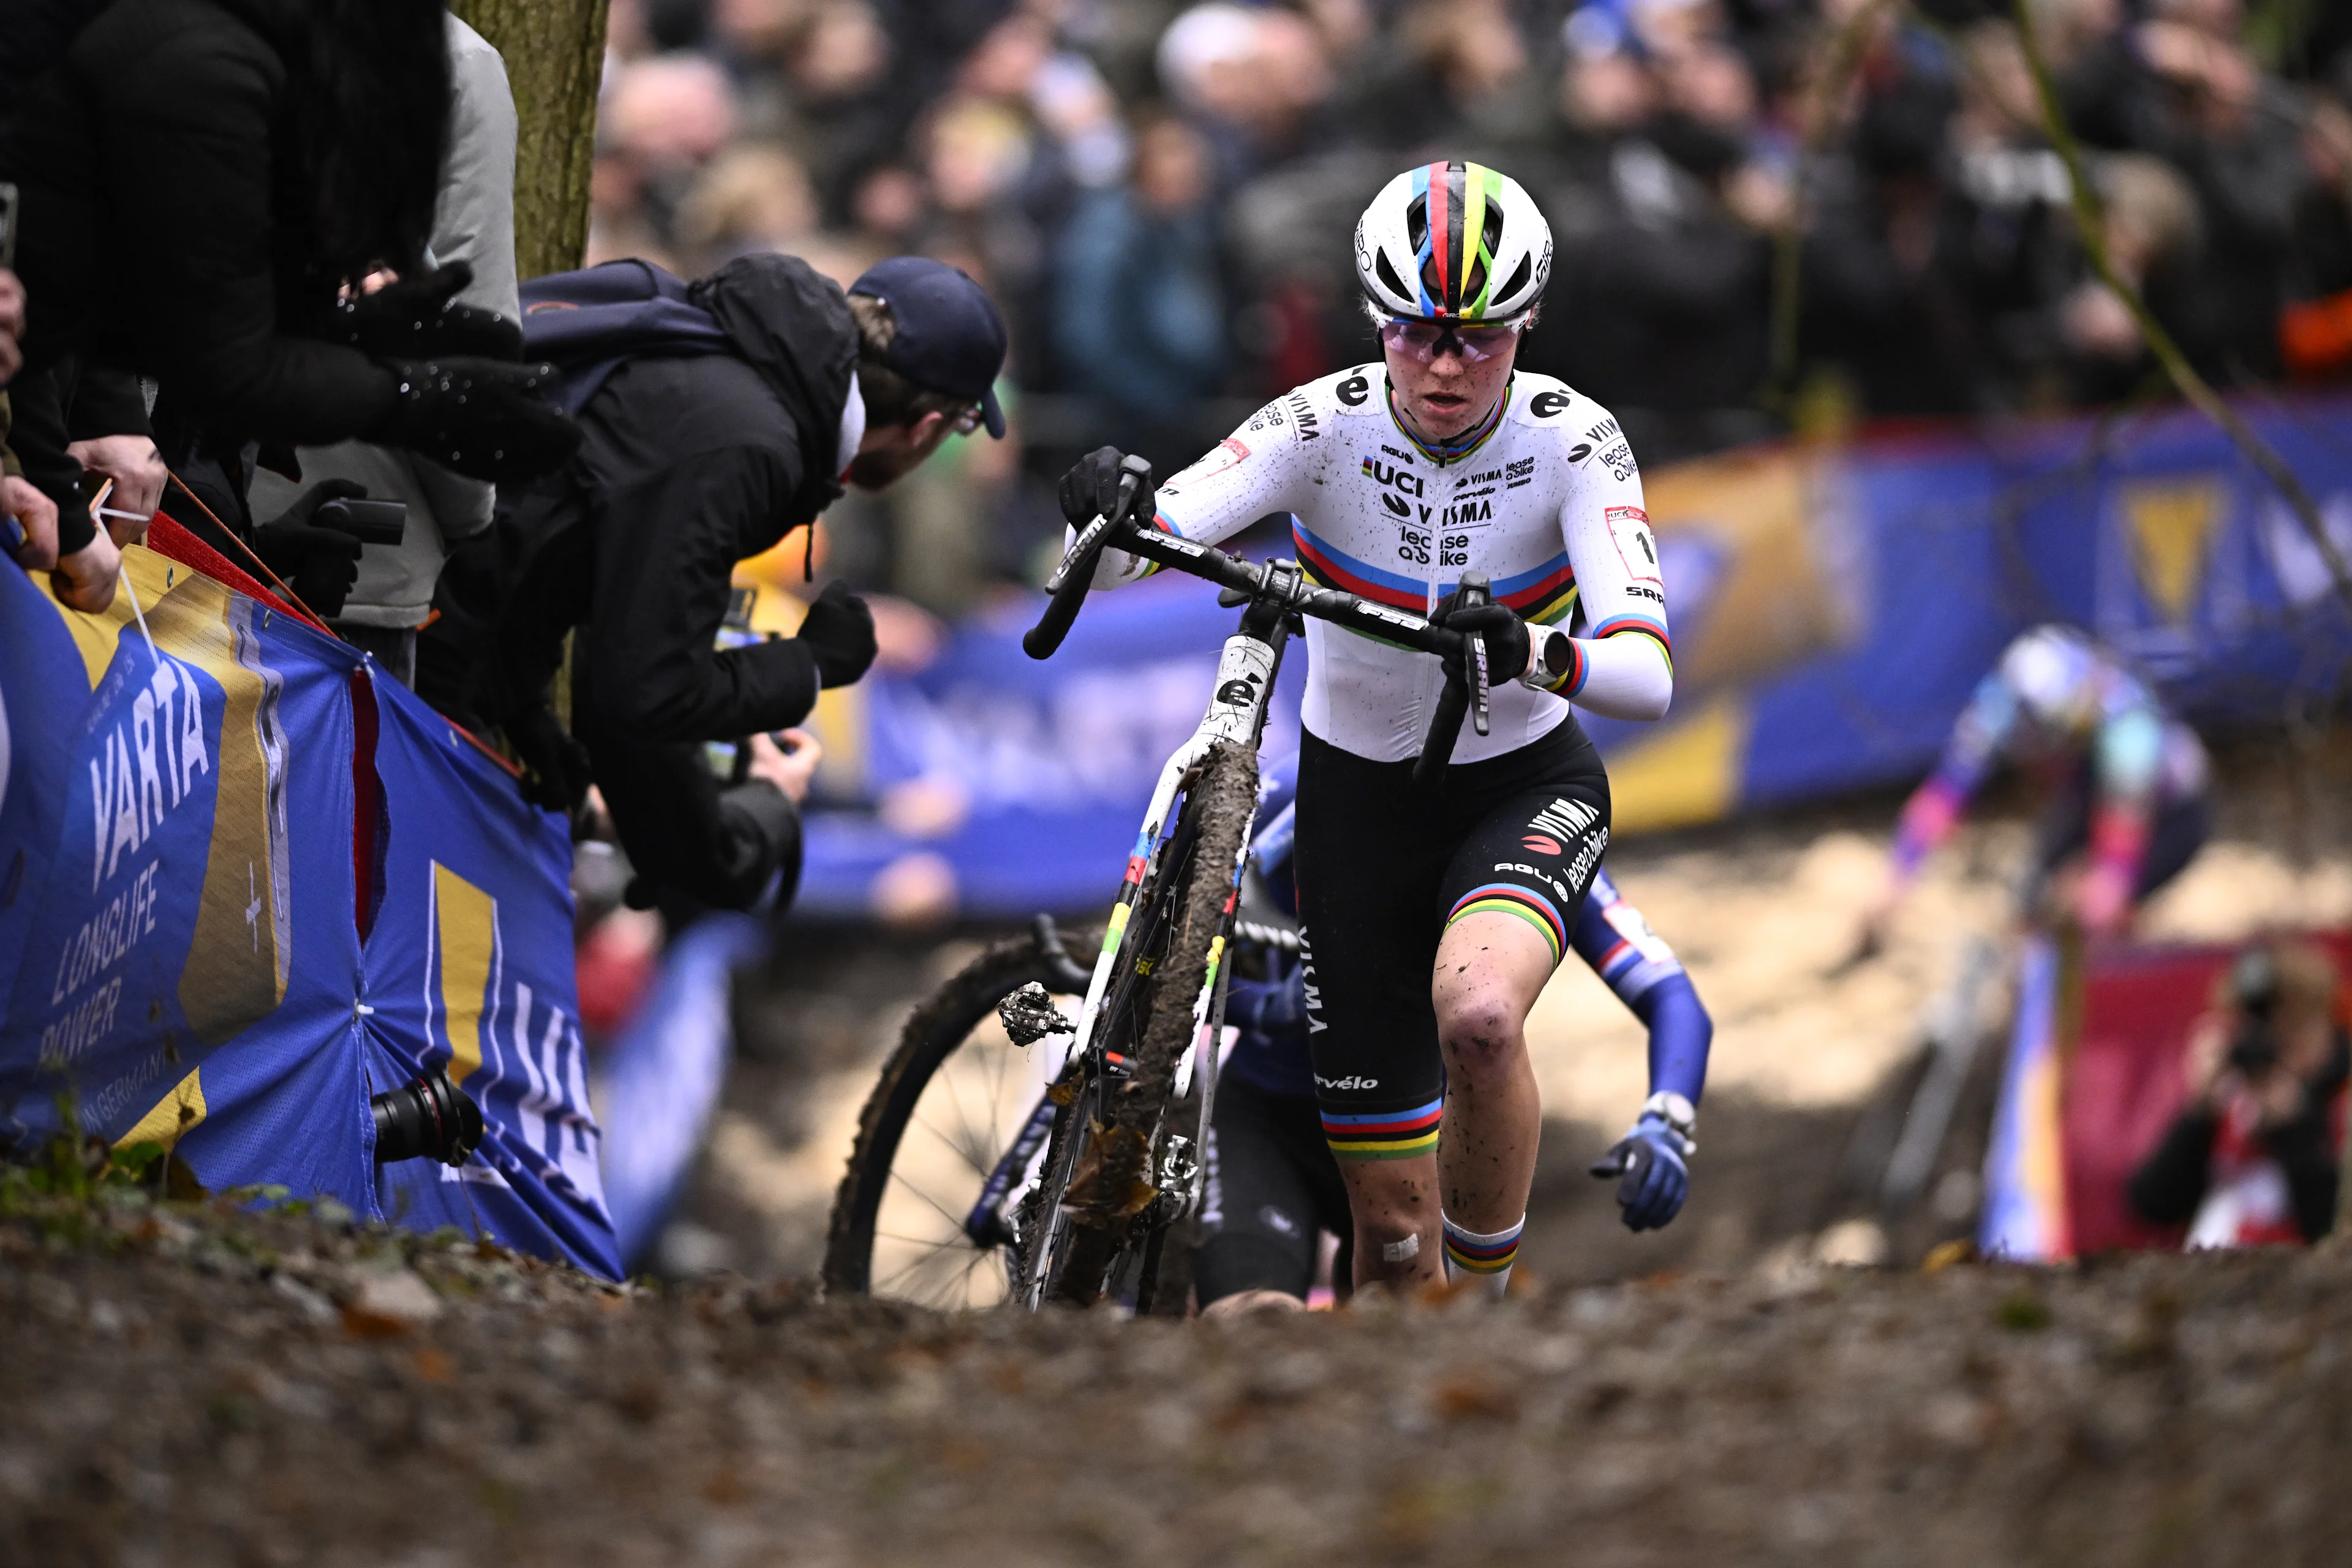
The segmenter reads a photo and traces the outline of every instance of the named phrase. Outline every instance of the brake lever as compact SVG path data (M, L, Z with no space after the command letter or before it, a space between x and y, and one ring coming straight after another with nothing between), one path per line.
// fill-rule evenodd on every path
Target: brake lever
M1489 666L1487 650L1483 637L1473 637L1470 641L1475 668L1475 679L1472 688L1472 717L1475 733L1482 737L1488 736L1490 730L1489 695Z
M1076 537L1046 582L1045 590L1050 595L1059 593L1079 563L1089 560L1102 538L1111 526L1112 517L1123 509L1116 503L1110 511L1097 514Z

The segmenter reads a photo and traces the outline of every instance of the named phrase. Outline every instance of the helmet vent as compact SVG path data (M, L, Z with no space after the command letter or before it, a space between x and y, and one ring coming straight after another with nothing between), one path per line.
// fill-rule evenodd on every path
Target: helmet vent
M1476 299L1487 279L1487 258L1499 254L1502 237L1503 220L1499 204L1491 200L1485 205L1478 245L1465 261L1465 275L1463 289L1465 301Z
M1533 258L1523 255L1517 267L1513 272L1505 285L1491 297L1497 301L1512 300L1529 280Z
M1413 297L1413 290L1404 286L1384 250L1376 255L1375 272L1381 282L1392 292L1395 298L1410 301Z
M1424 194L1412 198L1406 208L1406 232L1408 244L1416 256L1428 247L1429 231L1427 197Z

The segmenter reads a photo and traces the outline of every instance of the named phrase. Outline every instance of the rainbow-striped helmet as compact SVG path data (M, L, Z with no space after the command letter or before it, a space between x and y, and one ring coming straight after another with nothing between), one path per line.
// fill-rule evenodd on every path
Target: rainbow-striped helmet
M1381 317L1502 324L1518 320L1537 304L1548 282L1552 247L1549 226L1518 183L1483 164L1455 161L1432 163L1400 174L1386 185L1360 218L1355 236L1357 277L1371 309Z

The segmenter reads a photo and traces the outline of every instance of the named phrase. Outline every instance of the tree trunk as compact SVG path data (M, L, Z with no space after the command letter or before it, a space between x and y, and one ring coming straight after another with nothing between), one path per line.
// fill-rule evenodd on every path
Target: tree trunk
M519 115L519 140L514 184L515 248L520 279L579 268L584 256L597 102L605 37L606 0L450 0L450 9L481 35L503 58Z

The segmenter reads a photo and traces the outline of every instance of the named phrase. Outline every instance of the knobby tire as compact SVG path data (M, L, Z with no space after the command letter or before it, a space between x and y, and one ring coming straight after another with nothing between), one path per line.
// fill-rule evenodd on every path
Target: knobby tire
M1132 1077L1106 1083L1100 1125L1089 1128L1061 1204L1070 1224L1055 1279L1047 1282L1045 1299L1080 1307L1093 1303L1135 1230L1139 1194L1148 1191L1152 1139L1172 1098L1176 1068L1193 1035L1192 1007L1207 975L1212 944L1225 923L1236 865L1254 811L1257 782L1255 746L1227 742L1212 746L1187 794L1179 821L1193 825L1193 843L1185 862L1169 872L1184 879L1175 900L1175 925L1167 952L1153 975L1153 1005L1134 1055Z
M869 1294L877 1219L903 1136L927 1084L1003 998L1033 980L1058 989L1054 972L1033 933L992 943L919 1005L909 1017L861 1113L856 1140L831 1215L821 1279L830 1297ZM1064 934L1071 957L1082 966L1090 964L1097 943L1094 935Z

